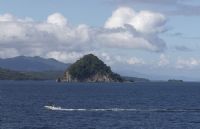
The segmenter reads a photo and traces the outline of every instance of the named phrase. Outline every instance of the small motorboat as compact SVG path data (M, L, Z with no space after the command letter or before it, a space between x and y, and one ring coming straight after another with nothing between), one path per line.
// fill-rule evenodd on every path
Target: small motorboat
M59 107L58 107L54 105L49 105L51 106L43 106L47 109L52 110L61 110L63 108Z

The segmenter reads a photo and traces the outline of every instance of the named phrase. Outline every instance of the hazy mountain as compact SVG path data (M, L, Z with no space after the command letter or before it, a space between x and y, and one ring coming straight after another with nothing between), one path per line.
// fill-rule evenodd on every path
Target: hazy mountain
M35 57L18 56L18 57L4 59L0 59L0 67L6 69L14 70L19 71L62 71L66 69L70 64L67 64L63 63L51 58L49 59L42 58L37 56Z

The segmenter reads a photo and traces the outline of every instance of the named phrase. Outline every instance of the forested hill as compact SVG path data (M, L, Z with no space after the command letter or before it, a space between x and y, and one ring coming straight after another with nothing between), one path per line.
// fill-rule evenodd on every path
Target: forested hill
M0 80L55 80L59 77L63 75L63 71L49 71L33 72L22 72L16 71L5 69L0 68Z
M87 82L122 82L123 80L120 75L117 74L112 72L110 67L108 66L102 61L99 58L92 54L89 54L82 57L82 58L78 60L68 68L63 79L64 81L68 81Z

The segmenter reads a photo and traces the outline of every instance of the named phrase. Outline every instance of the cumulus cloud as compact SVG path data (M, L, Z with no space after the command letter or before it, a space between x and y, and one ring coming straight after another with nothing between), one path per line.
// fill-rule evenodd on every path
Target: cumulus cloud
M2 49L7 50L11 48L15 48L15 53L8 54L11 56L24 55L34 56L36 55L43 56L48 56L49 51L50 52L57 51L66 51L70 52L77 51L82 51L85 49L89 49L87 44L89 40L89 28L88 26L83 24L79 25L76 27L72 27L67 24L67 19L62 15L58 13L56 13L49 16L48 17L46 21L42 22L36 22L32 20L22 19L17 18L10 14L5 14L0 16L0 44ZM1 55L5 55L6 51L1 51Z
M133 58L129 58L127 61L128 64L131 65L141 64L145 64L144 60L142 59L137 58L135 57L131 57Z
M124 27L125 24L130 22L133 17L134 17L135 13L135 11L130 8L125 7L121 7L119 8L113 12L112 16L107 20L105 24L105 28L113 28Z
M200 60L194 58L190 58L188 59L178 59L176 63L176 68L181 69L187 68L191 69L195 68L200 65Z
M12 57L19 56L19 52L14 48L5 48L7 49L3 48L0 48L0 57L3 58L7 58Z
M14 17L10 14L2 14L4 15L0 15L0 21L3 22L7 22L15 20L14 19Z
M143 11L137 12L130 8L126 7L121 7L114 11L111 17L107 20L105 24L105 28L117 28L121 27L123 28L126 24L130 25L138 31L144 33L157 33L161 32L165 30L164 26L166 22L166 20L165 16L159 13L157 13L149 11Z
M21 19L14 16L12 14L6 13L7 14L0 15L0 22L11 22L15 21L22 22L29 22L33 21L33 19L29 17L25 17L24 19Z
M144 49L152 51L158 51L163 48L157 48L159 47L155 45L150 43L148 40L143 37L139 36L134 36L133 33L129 32L113 32L111 33L103 33L98 35L97 40L104 45L112 47L125 48L133 48Z
M73 52L63 52L57 51L54 51L47 53L47 55L48 58L53 58L60 61L67 62L75 62L75 61L83 56L83 53Z
M39 56L53 58L63 61L67 62L77 58L84 54L99 51L105 48L108 49L139 49L146 50L154 52L163 51L166 46L165 42L157 35L162 32L166 21L164 16L161 14L148 11L135 12L133 9L126 7L122 7L113 12L113 14L106 22L104 27L99 27L93 28L85 24L81 24L76 26L72 26L68 23L68 19L59 13L55 13L48 16L46 20L39 22L27 17L28 18L19 18L10 14L6 14L0 15L0 45L2 50L0 54L0 57L4 58L6 55L11 57L20 55L33 56ZM116 22L115 26L111 26L111 22ZM144 19L149 20L149 23L145 22L142 22ZM121 19L120 23L116 20L117 18ZM108 61L109 57L104 54L104 55ZM10 50L12 54L6 54Z
M165 56L167 55L161 54L160 57L158 64L158 66L165 66L169 64L170 62L168 58Z
M54 24L60 26L65 26L67 24L67 20L64 16L59 13L55 13L53 14L49 16L48 15L47 22L47 23Z
M113 12L112 16L106 21L104 27L110 31L99 35L100 39L102 40L109 45L114 45L120 47L135 48L144 49L152 51L162 51L165 49L166 45L164 41L160 38L159 38L158 34L163 32L166 31L165 23L167 21L164 15L157 13L149 11L145 11L137 12L132 9L128 7L121 7L119 8Z
M144 60L142 58L134 57L124 57L117 55L119 56L115 56L113 57L113 61L118 62L116 63L121 63L131 65L145 65L146 64Z
M104 52L102 54L101 52L101 57L105 59L103 60L110 61L111 59L111 58L109 54Z

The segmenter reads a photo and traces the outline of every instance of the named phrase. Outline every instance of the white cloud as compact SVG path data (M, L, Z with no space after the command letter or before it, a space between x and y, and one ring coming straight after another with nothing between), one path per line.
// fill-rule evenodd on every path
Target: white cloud
M65 52L57 51L54 51L47 53L46 57L49 58L53 58L60 61L68 63L66 62L74 62L78 59L82 57L84 55L82 53L74 52L69 52L71 53Z
M19 23L18 23L10 22L12 23L4 22L2 23L0 23L0 31L1 29L0 34L0 39L2 42L0 44L6 41L12 41L16 39L24 39L25 37L25 30L26 32L25 28L22 27L24 26Z
M181 69L187 68L191 69L195 68L200 65L200 60L193 58L189 58L191 59L178 59L176 63L176 68Z
M19 52L19 55L23 55L34 56L34 55L41 56L46 56L47 53L57 50L58 51L66 51L70 52L75 51L81 51L87 49L89 49L84 46L89 46L83 43L87 43L90 37L89 32L89 27L83 24L79 25L76 27L72 27L67 24L67 19L66 21L65 17L60 14L56 13L51 15L47 18L47 21L41 22L35 22L31 20L15 18L15 17L9 14L1 15L0 18L0 42L1 48L7 49L14 48ZM2 51L1 53L6 53L6 51Z
M129 59L128 58L127 63L130 65L143 64L145 64L145 62L141 59L134 57L133 57Z
M103 33L98 35L97 39L101 39L99 41L110 46L114 46L118 47L129 48L143 49L151 51L162 51L165 49L166 45L164 41L160 38L159 38L158 34L161 33L166 30L165 26L166 20L165 16L159 13L157 13L149 11L143 11L137 12L130 8L126 7L121 7L119 8L113 12L112 16L107 20L104 26L107 31L103 31Z
M16 55L37 56L48 57L52 57L62 61L72 61L76 59L83 54L88 53L92 51L100 53L105 49L117 49L121 50L128 49L139 49L151 51L155 52L164 50L166 46L165 43L157 34L159 32L157 28L157 20L149 25L145 22L144 25L149 26L154 27L155 23L155 30L151 30L147 33L143 31L139 25L137 25L139 29L137 30L134 26L130 25L125 25L121 28L114 28L110 27L104 28L93 28L87 25L82 24L75 26L71 26L68 21L62 14L58 13L53 14L48 16L46 20L41 22L32 20L31 18L19 18L14 16L10 14L6 14L0 15L0 42L1 52L0 57L5 57L7 54L7 50L11 50L12 52L10 56ZM135 12L130 8L124 8L125 11L121 14L119 18L122 19L121 23L117 23L120 21L116 21L116 25L121 24L119 25L126 24L124 19L131 19L131 17L138 18L135 16L142 17L144 16L139 13ZM104 58L109 61L109 56L104 54ZM122 9L121 8L116 10L116 12L120 13ZM114 22L113 18L109 18L113 21Z
M38 24L35 26L38 31L43 32L49 34L46 36L55 36L56 39L54 40L59 40L56 42L60 43L59 42L71 44L77 42L77 43L82 42L87 42L85 41L89 40L89 28L88 26L83 24L79 25L76 27L72 27L68 25L63 22L63 18L62 17L59 21L58 16L57 21L53 21L53 20L50 22L48 17L47 22L39 24ZM51 24L54 23L56 24Z
M134 36L131 32L113 32L111 33L107 33L99 34L97 38L99 42L103 44L104 45L112 47L125 48L129 48L144 49L152 51L156 51L160 49L156 47L158 46L156 46L152 44L146 39L142 37L138 36Z
M170 62L168 58L163 54L161 54L160 57L158 64L158 66L165 66L169 64Z
M102 52L104 53L101 53L102 58L107 61L110 61L111 59L110 55L108 53Z
M10 14L2 14L4 15L0 15L0 22L7 22L15 20L14 19L14 17Z
M145 63L145 62L142 58L132 57L124 57L117 55L119 56L114 56L113 60L117 63L122 63L130 65L144 65Z
M138 31L144 33L157 33L161 32L165 30L164 26L166 22L166 20L165 16L159 13L157 13L149 11L144 11L136 12L132 9L127 7L121 7L117 9L117 10L113 12L112 16L107 20L105 24L105 28L114 28L125 27L126 24L128 24L135 28Z
M2 48L4 49L0 48L0 58L9 58L17 56L19 56L19 52L14 48L6 48L8 49Z
M47 22L47 23L54 24L60 26L65 26L67 24L67 20L64 16L59 13L55 13L53 14L49 16L48 15Z
M130 23L132 18L135 16L135 11L130 8L125 7L121 7L119 8L113 12L112 16L107 20L104 27L107 28L115 28L124 27L124 25Z
M12 14L6 13L7 14L0 15L0 22L11 22L15 21L22 22L32 22L33 20L33 19L29 17L25 17L24 19L21 19L14 16Z

